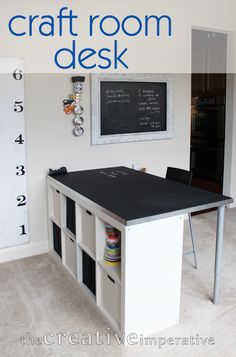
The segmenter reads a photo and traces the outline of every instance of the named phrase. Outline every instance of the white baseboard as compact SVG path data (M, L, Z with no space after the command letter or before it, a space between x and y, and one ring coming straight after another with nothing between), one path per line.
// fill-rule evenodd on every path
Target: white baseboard
M16 260L36 255L43 254L49 252L49 245L47 240L43 241L41 241L37 243L29 243L14 247L12 247L0 249L0 263Z

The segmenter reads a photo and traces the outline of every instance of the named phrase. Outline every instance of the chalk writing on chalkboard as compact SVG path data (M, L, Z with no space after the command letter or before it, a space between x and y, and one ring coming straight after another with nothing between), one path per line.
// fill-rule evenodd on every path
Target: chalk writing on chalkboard
M166 86L166 82L136 82L114 81L102 81L100 90L101 94L100 104L101 110L101 135L121 134L130 133L163 131L167 130Z
M98 172L103 175L114 179L120 176L124 176L128 175L128 172L119 170L112 169L112 170L111 169L107 170L102 170Z

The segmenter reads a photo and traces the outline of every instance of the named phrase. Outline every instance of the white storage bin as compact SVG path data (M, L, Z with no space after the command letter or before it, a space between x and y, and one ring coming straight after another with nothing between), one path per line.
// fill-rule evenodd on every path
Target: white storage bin
M77 267L76 250L76 243L75 239L72 238L65 234L65 264L74 275L76 278L77 274Z
M54 219L56 223L60 226L61 217L60 200L60 192L58 190L54 189L53 190L53 210L52 214Z
M103 309L115 320L118 325L120 325L121 313L121 291L120 284L115 280L106 272L102 269L101 278L101 304Z
M84 243L95 255L95 217L93 213L89 211L84 208L82 208L81 217L82 234L81 239L82 243Z

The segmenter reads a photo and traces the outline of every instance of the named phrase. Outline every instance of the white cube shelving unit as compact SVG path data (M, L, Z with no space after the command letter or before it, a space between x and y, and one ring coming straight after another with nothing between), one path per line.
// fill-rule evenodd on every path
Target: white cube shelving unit
M179 319L180 292L181 286L182 247L183 229L183 215L175 216L127 226L121 223L114 216L107 214L101 207L49 176L47 180L48 200L48 217L50 248L52 254L67 270L73 276L108 322L114 331L120 335L134 333L148 336L178 323ZM106 233L105 226L106 222L120 231L121 239L121 264L115 268L106 265L103 258L106 240ZM76 235L67 226L67 207L66 200L67 196L74 201L75 207L74 211L75 217ZM55 244L61 246L61 258L55 250ZM61 239L60 245L56 240ZM58 229L52 228L56 225Z

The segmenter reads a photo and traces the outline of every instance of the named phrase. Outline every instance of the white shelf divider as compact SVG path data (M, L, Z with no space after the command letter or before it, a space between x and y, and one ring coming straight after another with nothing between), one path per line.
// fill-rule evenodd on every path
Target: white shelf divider
M72 232L66 227L63 227L62 229L64 233L75 241L76 241L76 235Z
M95 261L96 261L96 258L94 252L89 249L86 244L85 244L81 241L82 242L78 242L79 247L84 251Z
M121 266L110 266L106 265L103 259L99 259L98 262L99 266L108 274L120 284L121 284Z
M60 222L57 218L56 216L50 216L50 220L56 224L60 229L61 227L61 226Z
M81 207L77 202L75 207L76 217L76 239L77 243L80 243L82 240L82 211Z
M66 226L66 196L62 193L60 194L60 198L61 214L61 228L67 227Z

